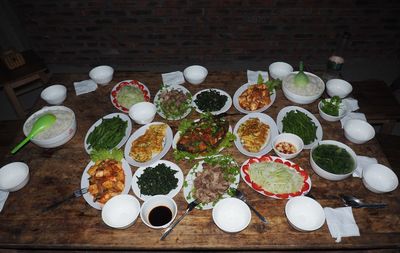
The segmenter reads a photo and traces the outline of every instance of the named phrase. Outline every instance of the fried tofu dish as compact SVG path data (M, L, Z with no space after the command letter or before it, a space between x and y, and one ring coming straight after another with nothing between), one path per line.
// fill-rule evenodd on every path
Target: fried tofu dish
M167 129L167 124L156 124L151 126L146 130L145 134L139 137L133 141L129 155L137 162L144 162L148 161L152 159L153 155L160 153L162 151L164 139L166 135Z
M112 159L109 159L96 162L87 172L90 176L89 181L89 192L94 198L93 202L98 202L104 204L112 197L120 194L123 190L125 186L125 175L122 166L121 162Z
M266 85L264 84L253 84L255 85L251 85L239 96L238 101L239 99L239 105L244 109L250 111L254 111L259 109L271 103L270 94L268 89Z
M239 126L238 132L237 132L244 149L250 152L259 152L267 141L269 136L270 129L269 125L262 122L257 118L250 118Z

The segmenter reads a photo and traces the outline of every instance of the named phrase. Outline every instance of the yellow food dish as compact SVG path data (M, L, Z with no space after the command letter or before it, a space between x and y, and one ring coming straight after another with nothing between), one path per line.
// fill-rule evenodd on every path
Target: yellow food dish
M159 124L155 125L151 125L146 131L145 134L139 137L132 143L131 150L129 155L137 162L144 162L148 161L152 159L153 155L157 154L161 152L163 148L163 142L166 135L167 125L165 124Z

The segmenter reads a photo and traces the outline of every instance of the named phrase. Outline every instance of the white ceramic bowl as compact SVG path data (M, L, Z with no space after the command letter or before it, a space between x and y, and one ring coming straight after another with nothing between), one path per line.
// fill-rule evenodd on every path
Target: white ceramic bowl
M319 144L314 146L311 150L310 155L310 163L312 168L320 177L333 181L337 181L342 180L350 176L357 167L357 158L355 153L351 148L344 144L340 142L332 140L324 140L319 142ZM335 174L327 171L322 168L318 165L317 165L312 156L314 151L317 146L323 144L330 144L338 146L338 147L343 148L350 154L354 161L354 167L352 171L348 173L344 174Z
M234 233L239 232L246 228L249 224L251 219L251 212L249 207L243 201L236 198L226 198L219 201L214 207L212 211L212 216L215 223L220 229L226 232L230 233Z
M343 118L346 114L347 112L347 108L346 103L345 103L342 101L339 108L339 115L337 116L333 116L326 113L321 109L322 107L322 99L318 104L318 108L320 116L325 120L328 121L333 122L338 121ZM329 100L331 99L326 99Z
M54 148L62 145L69 141L75 135L76 129L76 120L74 112L70 108L63 106L53 106L49 107L45 107L31 115L25 122L23 128L24 135L27 136L29 133L27 127L28 122L32 120L36 117L44 114L50 111L59 110L68 112L72 114L72 118L70 123L63 132L51 138L45 139L39 139L36 137L30 140L35 144L44 148ZM58 124L56 122L54 125Z
M141 125L147 124L153 121L154 118L156 113L156 107L153 103L147 102L141 102L134 104L129 110L129 116L138 124L143 124Z
M318 229L324 225L325 221L325 214L322 207L318 202L313 199L309 197L303 196L298 196L290 199L286 204L285 209L285 213L289 223L291 225L296 229L304 232L313 231Z
M186 80L188 82L195 85L202 83L204 81L208 74L208 72L206 68L202 66L198 65L193 65L186 68L185 69L183 73Z
M139 214L140 210L140 204L138 200L134 196L127 194L122 194L113 197L106 202L102 209L101 215L103 220L105 224L113 228L123 229L128 227L134 224Z
M64 102L67 96L67 90L65 86L58 84L54 85L53 85L46 88L41 92L41 98L47 102L49 104L54 105L58 105Z
M383 193L390 192L396 189L398 185L398 178L396 174L389 168L383 165L379 164L372 164L363 169L362 179L366 188L373 192L378 193Z
M309 78L313 78L318 83L322 86L322 89L317 93L313 95L300 95L295 93L287 88L287 86L289 83L298 72L299 71L295 71L286 76L284 80L282 82L282 89L284 94L287 99L295 103L300 104L309 104L313 102L319 98L323 93L325 88L325 84L322 79L314 74L308 72L304 72Z
M147 199L143 204L140 212L140 216L143 222L149 227L155 229L160 229L168 227L173 221L175 218L177 214L177 207L176 203L172 198L165 195L156 195ZM162 206L160 207L166 207L171 211L172 215L170 221L167 221L165 224L161 225L155 225L151 224L149 216L150 216L151 211L155 208Z
M13 192L19 190L25 186L28 183L29 179L29 168L26 163L18 162L14 162L3 166L0 170L0 190L4 191Z
M289 64L285 62L275 62L269 65L269 72L270 76L274 79L278 79L282 80L293 71L293 67Z
M291 159L295 157L303 150L304 146L303 140L298 136L294 134L290 133L283 133L281 134L280 134L274 138L272 144L273 144L273 148L276 154L280 157L286 159ZM276 147L279 142L287 142L295 146L296 152L291 154L287 154L279 151Z
M344 128L344 134L347 139L352 142L356 144L362 144L372 139L375 135L375 131L373 127L367 122L363 120L357 119L351 119L347 121L346 121L343 128Z
M100 85L106 85L112 80L114 71L115 70L111 67L106 65L102 65L94 68L89 72L89 77L95 82Z
M351 84L348 82L344 80L340 79L330 79L326 84L326 86L327 92L330 97L337 96L341 98L345 98L347 96L351 93L353 89Z

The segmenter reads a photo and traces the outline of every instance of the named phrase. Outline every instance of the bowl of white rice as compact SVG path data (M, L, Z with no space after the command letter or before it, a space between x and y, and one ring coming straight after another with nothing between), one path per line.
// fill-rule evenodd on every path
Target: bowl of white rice
M41 132L31 139L32 142L41 147L46 148L54 148L62 145L69 141L74 135L76 131L76 120L74 112L70 108L63 106L51 106L49 107L45 107L31 115L25 122L23 128L24 135L27 136L30 132L35 121L40 117L45 114L50 113L56 115L56 122L49 128Z
M309 80L308 84L304 86L297 86L294 81L294 78L298 71L290 73L283 81L282 84L282 89L284 94L287 99L295 103L300 104L309 104L315 101L321 96L325 89L325 84L322 79L314 74L307 72L303 72L308 76Z

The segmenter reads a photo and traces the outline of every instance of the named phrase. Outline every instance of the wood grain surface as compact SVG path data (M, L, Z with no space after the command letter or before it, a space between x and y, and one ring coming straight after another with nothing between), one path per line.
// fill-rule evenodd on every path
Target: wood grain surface
M84 74L53 75L51 83L64 83L68 88L68 96L64 104L75 112L77 120L77 131L72 140L59 148L46 150L30 143L16 155L7 157L6 161L24 161L30 166L30 182L20 191L11 193L0 215L0 248L61 249L149 250L209 249L218 250L257 250L334 249L338 250L353 249L400 249L400 188L388 194L376 194L367 190L359 178L350 178L337 182L329 181L320 177L313 172L309 160L309 151L305 150L292 161L303 167L311 175L312 185L311 193L323 207L343 207L342 201L337 196L341 193L352 194L369 202L386 202L389 206L383 209L353 209L353 213L360 230L361 236L343 238L341 243L336 243L330 234L326 223L319 230L312 232L298 232L289 225L284 213L284 208L287 201L268 198L255 192L241 180L239 187L245 194L250 202L270 221L269 225L263 225L253 213L249 227L239 233L231 234L222 232L213 222L210 210L195 210L182 221L164 241L159 240L163 231L148 228L139 218L133 226L123 230L111 229L102 222L101 212L91 207L81 198L75 199L51 211L43 212L41 210L55 201L64 198L80 187L80 181L83 170L90 160L84 149L83 141L87 131L94 122L106 114L119 111L110 102L110 91L117 82L128 79L140 80L148 86L153 98L161 83L161 73L151 73L117 72L109 85L100 87L94 92L76 97L72 82L89 78ZM337 140L350 146L359 155L376 157L379 163L388 165L388 161L382 152L378 142L374 139L362 145L353 144L346 140L339 122L327 122L320 117L317 110L317 101L309 105L301 106L312 112L323 125L323 139ZM232 97L237 88L247 82L246 71L240 72L211 72L204 83L198 86L184 84L193 94L204 88L219 88L228 92ZM278 89L276 101L265 113L275 119L280 109L292 104ZM163 159L170 160L177 163L186 175L194 162L184 161L175 162L171 149ZM239 164L243 163L247 158L238 151L234 146L223 150L222 154L231 154ZM183 213L187 204L181 192L174 198L178 206L178 215ZM243 115L235 115L227 117L233 127ZM169 121L174 133L179 122ZM38 101L35 111L46 104L42 101ZM195 119L199 116L195 111L188 116ZM141 127L134 123L132 132ZM155 121L164 121L157 114ZM236 113L236 109L232 106L229 112ZM132 173L137 169L132 166ZM274 155L273 150L269 154Z

